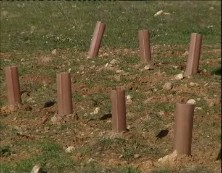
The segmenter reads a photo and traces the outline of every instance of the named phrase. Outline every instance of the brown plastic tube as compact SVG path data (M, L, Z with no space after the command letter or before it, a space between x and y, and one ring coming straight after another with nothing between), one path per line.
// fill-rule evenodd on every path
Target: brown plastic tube
M191 151L192 135L193 121L194 111L195 105L191 104L179 103L176 104L175 119L175 126L174 133L175 131L174 142L174 149L176 150L177 154L180 154L191 155Z
M140 54L141 60L143 63L147 63L152 65L151 53L150 46L149 34L148 30L140 30L138 36L139 36L139 40Z
M126 113L125 96L125 91L120 88L115 89L117 90L112 90L111 93L112 111L112 130L119 133L120 132L126 131Z
M191 36L190 42L189 53L187 61L186 69L184 74L186 75L184 76L190 76L197 73L198 72L199 64L200 55L201 51L202 37L201 35L196 33L192 33Z
M88 53L88 57L91 58L96 57L98 54L102 39L103 35L103 34L105 30L106 25L103 23L99 21L96 24L96 25L93 35L92 40L90 46L89 52Z
M9 67L5 67L5 74L7 90L8 104L11 105L18 106L18 104L21 104L21 100L20 87L18 73L17 67L15 66L11 66Z
M62 116L65 115L72 114L73 112L72 98L71 89L71 82L70 73L64 72L63 73L57 74L57 93L58 111L58 115Z

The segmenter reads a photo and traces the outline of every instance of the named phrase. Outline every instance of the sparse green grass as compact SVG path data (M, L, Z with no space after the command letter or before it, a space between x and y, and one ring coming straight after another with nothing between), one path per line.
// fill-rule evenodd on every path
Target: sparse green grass
M19 51L50 50L56 48L77 48L85 51L89 48L91 34L92 34L96 21L101 20L107 24L107 28L103 43L103 46L117 48L136 48L138 44L137 38L138 30L146 28L150 29L152 44L187 44L189 41L190 32L196 32L204 34L204 44L220 44L220 16L220 7L219 2L213 1L205 1L204 3L196 1L182 2L162 2L158 1L156 2L148 1L146 2L86 2L82 3L78 2L17 2L11 3L5 2L1 2L1 8L2 12L1 19L3 23L1 26L1 51L21 50ZM154 17L154 15L159 9L172 15L160 16ZM212 5L214 10L208 10Z
M26 147L26 152L30 151L31 152L35 151L33 149L40 150L40 152L31 157L25 159L21 158L16 162L14 163L2 163L1 168L1 172L10 172L14 170L19 173L20 172L27 172L27 171L32 169L33 165L37 163L41 164L45 169L50 169L50 172L58 172L67 170L71 167L75 165L75 161L74 163L70 158L69 155L64 152L64 150L62 150L60 146L51 141L43 141L45 142L40 142L32 144L30 144L26 142L18 143L13 144L20 147Z
M7 113L0 117L0 128L2 135L0 139L0 173L20 172L30 172L33 166L39 162L49 173L69 173L74 172L87 173L100 172L131 173L143 173L140 164L148 160L155 162L161 157L171 152L173 141L169 136L155 142L155 135L167 126L172 129L170 125L174 120L175 103L184 98L200 98L196 105L202 109L195 110L192 151L194 155L194 161L181 163L179 167L175 166L153 167L150 172L157 173L184 172L211 172L220 165L214 161L221 143L220 104L219 98L220 94L219 85L221 79L220 56L221 29L220 22L220 1L172 1L118 2L14 2L1 2L0 49L1 56L0 81L0 107L5 106L7 102L4 74L4 67L14 64L18 65L21 90L30 91L30 95L22 95L23 103L33 107L31 111L22 110L12 113ZM74 113L78 114L79 120L69 120L58 125L53 125L50 120L57 111L57 104L50 108L39 110L47 100L56 100L56 73L71 70L74 108ZM127 106L127 124L131 126L128 132L120 137L110 137L111 125L111 119L99 120L99 118L111 111L110 90L121 85L126 88L126 95L132 96L132 103ZM206 69L206 73L202 72L190 78L186 78L180 81L170 80L183 70L187 56L183 56L184 52L188 50L191 32L203 33L203 43L200 64L200 70ZM153 70L142 70L144 66L140 62L138 51L138 33L139 29L149 29L152 54L155 65ZM107 24L99 55L94 59L86 59L88 49L95 25L100 20ZM163 90L162 87L167 80L173 83L173 89L169 91ZM105 65L110 63L113 59L117 60L113 70L106 70ZM160 10L171 14L153 17L155 13ZM74 146L74 151L66 154L64 149L69 146ZM97 115L91 114L96 106L101 109ZM196 82L200 86L190 87L189 82ZM210 99L216 105L210 106L206 99ZM48 121L41 123L44 117L48 117ZM52 49L57 51L56 56L51 53ZM123 73L117 73L116 70L123 70ZM140 158L135 158L135 154L139 154ZM199 158L203 163L198 162ZM161 110L165 114L160 114Z

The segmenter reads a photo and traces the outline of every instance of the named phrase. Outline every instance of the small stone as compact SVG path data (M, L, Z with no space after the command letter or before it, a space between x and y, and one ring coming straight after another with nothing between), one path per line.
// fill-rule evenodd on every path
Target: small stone
M145 70L152 70L153 68L153 66L149 64L145 66L144 69Z
M189 99L187 102L187 104L194 104L195 106L196 102L194 99Z
M134 158L136 159L142 156L139 154L134 154Z
M105 52L105 53L102 54L102 57L108 57L109 55L109 54Z
M41 165L36 165L32 168L31 173L43 173L43 169L39 166Z
M70 146L66 148L65 151L66 153L70 153L74 151L75 148L72 146Z
M99 107L96 107L92 113L89 114L93 115L91 114L95 115L99 113L100 109Z
M168 82L167 82L163 85L163 89L166 90L171 90L173 87L172 83Z
M127 95L126 98L127 100L131 100L132 98L132 96L131 95Z
M31 97L27 99L27 102L31 103L35 103L35 100Z
M156 92L158 91L157 88L152 88L154 89L151 91Z
M188 85L193 86L198 86L198 83L190 82L190 84Z
M209 10L214 10L214 7L210 7Z
M106 62L105 67L108 67L109 63L107 63Z
M195 83L191 82L190 81L190 86L195 86Z
M88 163L92 163L90 162L96 161L92 158L91 158L86 162Z
M51 51L52 55L56 55L57 54L57 50L55 49L54 49Z
M119 158L123 158L123 155L120 155Z
M179 73L181 74L177 74L175 77L176 80L180 80L184 78L183 73Z
M161 116L162 116L166 113L164 111L160 111L159 114Z
M174 69L178 69L180 67L178 66L173 66Z
M163 14L163 10L161 10L157 12L153 15L155 16L158 16L162 14Z
M122 70L116 70L116 73L124 73L124 71Z
M203 72L206 73L208 71L205 69L203 69Z

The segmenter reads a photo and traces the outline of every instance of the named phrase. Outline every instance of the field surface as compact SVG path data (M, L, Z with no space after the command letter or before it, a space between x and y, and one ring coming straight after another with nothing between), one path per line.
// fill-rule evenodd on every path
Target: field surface
M49 173L152 173L186 173L190 172L207 173L219 172L221 161L217 159L219 153L221 149L221 91L220 87L221 77L221 1L170 1L164 2L158 1L136 2L42 2L1 2L0 35L0 134L0 173L29 173L34 165L39 164ZM175 105L179 102L185 102L190 99L194 99L196 103L193 127L192 152L192 157L180 157L168 163L157 162L159 159L173 152L173 133ZM56 101L56 73L71 72L72 88L73 114L59 121L56 121L57 103L49 107L44 107L45 102ZM126 92L127 132L120 134L112 133L110 91L117 86L122 86ZM22 101L22 105L18 110L12 111L7 105L7 90L5 82L4 67L18 65ZM184 72L187 60L191 33L199 33L203 35L203 41L198 74L178 80L174 79L176 75ZM148 29L150 33L150 38L154 70L148 70L145 65L140 62L139 52L138 33L142 29ZM86 59L95 25L97 21L102 21L106 24L106 28L99 53L96 58ZM162 129L169 133L160 140L155 137ZM168 82L172 83L172 88L166 89L163 85ZM159 10L163 10L162 14L154 16Z

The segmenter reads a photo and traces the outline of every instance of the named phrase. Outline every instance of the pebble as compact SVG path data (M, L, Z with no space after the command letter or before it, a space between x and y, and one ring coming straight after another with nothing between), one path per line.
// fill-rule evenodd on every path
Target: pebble
M70 153L74 151L75 148L72 146L70 146L66 148L65 151L66 153Z
M146 70L150 70L154 68L150 65L147 65L143 68Z
M180 67L178 66L173 66L174 69L178 69Z
M116 70L116 73L124 73L124 71L122 70Z
M139 154L134 154L134 158L136 159L142 156Z
M31 173L43 173L43 169L39 166L41 165L36 165L32 168Z
M153 92L157 92L158 91L155 87L153 90Z
M153 15L155 16L158 16L162 14L163 14L163 10L161 10L157 12Z
M203 72L206 73L208 71L205 69L203 69Z
M35 103L35 100L31 97L27 99L27 102L31 103Z
M189 99L187 102L187 104L194 104L195 106L196 102L194 99Z
M173 87L172 83L168 82L167 82L163 85L163 89L167 90L171 90Z
M183 74L181 72L179 75L178 73L175 77L176 80L180 80L184 78Z
M131 95L127 95L126 99L129 100L133 99L132 98L132 96Z
M195 107L196 110L202 110L202 108L200 107Z
M132 102L132 96L128 95L127 95L126 99L126 103L129 104L133 103Z
M123 155L120 155L119 158L123 158Z
M92 162L96 160L92 158L91 158L87 161L87 163L91 163Z
M166 113L164 111L160 111L158 114L161 116L162 116Z
M94 115L99 113L100 109L99 107L96 107L92 113L89 114L93 115L92 114Z
M107 53L103 53L102 57L108 57L110 55Z
M57 50L55 49L53 49L51 53L53 54L51 55L56 55L57 54Z
M107 63L106 62L105 67L108 67L109 63Z

